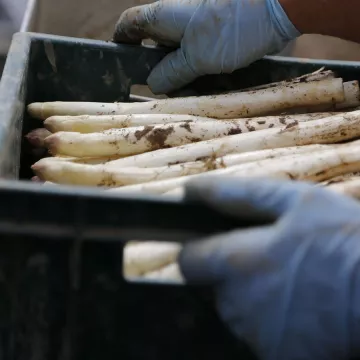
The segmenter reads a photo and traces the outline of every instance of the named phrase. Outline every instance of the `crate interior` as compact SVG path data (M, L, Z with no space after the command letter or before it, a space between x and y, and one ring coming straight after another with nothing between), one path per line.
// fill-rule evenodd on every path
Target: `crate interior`
M165 54L160 50L153 49L141 50L137 47L119 47L114 44L88 41L84 40L83 44L73 41L68 41L63 38L53 38L49 41L44 38L32 40L26 85L26 103L42 101L97 101L102 102L127 101L132 86L145 84L150 70ZM308 72L314 71L324 66L335 71L346 80L360 79L359 63L309 61L279 57L274 57L257 62L248 68L238 71L231 75L218 75L205 77L192 84L189 93L196 95L209 94L220 91L228 91L281 80L298 76ZM29 179L32 175L30 167L42 154L33 154L26 141L22 141L20 178ZM23 124L23 135L31 130L42 126L40 121L32 119L25 113Z

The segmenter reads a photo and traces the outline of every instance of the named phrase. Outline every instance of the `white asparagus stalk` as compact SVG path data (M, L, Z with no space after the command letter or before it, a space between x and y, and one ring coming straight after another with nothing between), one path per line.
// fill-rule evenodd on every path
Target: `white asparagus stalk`
M172 263L176 262L178 255L182 248L181 244L177 243L163 242L150 241L148 242L130 242L124 247L123 258L123 269L125 277L137 277L150 272L158 270Z
M99 133L84 134L69 132L59 132L49 137L45 140L45 144L53 155L60 154L69 156L84 157L96 157L120 155L124 156L157 150L158 149L179 146L190 143L242 133L256 130L256 126L261 129L264 125L264 121L257 122L253 122L255 126L250 125L248 120L245 124L242 120L235 120L231 121L203 122L192 123L188 122L184 123L174 123L166 125L160 125L109 130ZM288 122L287 118L281 118L276 124L277 127ZM266 125L273 127L274 123Z
M74 158L64 159L64 161L69 162L76 163L74 164L94 165L105 164L111 161L112 161L122 158L120 157L114 156L116 157L98 157L90 158Z
M284 110L302 106L310 106L343 102L345 99L342 79L325 79L325 80L306 83L293 84L262 90L221 95L166 99L140 103L101 103L71 102L33 103L28 106L29 113L34 117L44 119L54 115L114 115L155 113L160 114L185 114L223 119L242 117L251 117L265 115Z
M45 145L53 155L60 154L78 157L97 157L119 155L123 156L132 155L164 148L179 146L193 142L197 142L229 135L242 133L242 129L246 130L246 125L239 122L214 122L188 123L176 123L172 124L109 130L99 133L84 134L69 132L59 132L49 137L45 140Z
M274 149L228 155L217 159L213 158L205 159L201 161L185 163L153 168L141 168L119 167L113 166L109 163L104 165L87 165L55 160L48 158L42 159L33 165L32 169L39 178L46 181L53 181L57 183L66 184L94 186L119 187L119 186L135 184L167 179L196 174L226 167L237 165L248 162L261 160L294 154L307 153L311 153L339 145L308 145L306 146Z
M174 165L169 167L153 168L133 168L129 167L121 168L116 168L106 165L97 165L79 164L63 161L50 162L47 158L39 161L31 167L32 169L39 178L44 181L51 181L61 184L106 187L117 187L132 184L142 183L164 179L174 178L184 176L205 172L214 168L208 166L217 166L211 164L207 165L202 162Z
M360 90L359 83L356 79L355 81L347 82L343 83L344 89L345 98L344 102L337 103L334 105L336 110L340 110L348 108L360 106Z
M309 107L294 109L291 110L290 113L302 113L317 112L336 111L348 109L353 108L360 106L360 91L359 82L356 80L352 81L343 83L344 89L345 100L343 102L330 104L320 105L313 106Z
M96 157L86 157L82 158L78 157L60 156L54 156L52 157L46 157L41 159L41 161L52 162L68 162L78 164L83 164L94 165L105 164L112 161L117 160L123 158L120 156Z
M282 86L288 84L293 84L305 82L320 81L326 79L330 79L335 78L335 75L333 71L329 70L324 70L324 68L322 68L312 73L307 74L291 79L284 80L282 81L265 84L263 85L255 86L241 90L244 91L253 90L257 90L271 88Z
M39 128L37 129L36 129L27 134L25 137L29 142L31 145L37 148L45 147L44 142L46 138L52 134L51 132L44 128Z
M315 144L329 144L352 139L360 136L360 111L356 111L331 117L297 124L297 126L269 129L215 139L168 149L164 149L121 159L110 162L111 165L123 167L157 167L180 163L189 162L211 157L221 157L228 154L235 153L241 153L260 150Z
M99 132L111 129L164 124L183 122L189 123L194 122L212 121L217 120L210 118L180 115L158 114L135 114L133 115L105 115L93 116L89 115L71 116L53 116L45 120L44 124L47 129L53 133L64 131L70 132L89 133ZM241 119L243 124L247 125L244 131L252 131L285 125L295 121L303 122L332 116L338 114L335 112L323 112L317 113L271 116L256 118L245 118ZM235 121L240 119L232 119Z
M243 126L241 126L242 133L261 130L281 127L285 125L291 125L297 122L304 122L316 120L341 114L334 112L325 112L321 113L312 113L304 114L284 115L272 116L253 118L235 119L231 121L238 121L242 122Z
M344 144L325 150L310 154L306 153L302 154L285 156L277 159L270 159L234 166L224 169L217 170L207 173L160 181L156 181L144 184L126 186L109 190L126 193L137 193L164 194L170 192L174 194L176 188L183 186L189 180L210 175L215 176L219 176L224 175L238 177L273 177L281 179L298 180L306 180L316 182L320 182L346 173L360 171L360 140L355 142Z
M89 115L67 116L54 116L50 117L44 121L44 126L53 133L61 131L87 133L100 132L106 130L117 128L123 128L173 123L182 122L191 122L208 121L214 119L203 117L198 117L189 115L163 114L131 114L129 115Z
M53 182L47 181L46 181L42 184L45 186L58 185L58 184Z
M230 154L216 159L215 164L211 165L214 167L216 166L221 167L227 167L252 162L269 159L272 159L290 155L294 155L306 153L311 153L332 148L338 147L340 145L327 145L315 144L313 145L295 146L291 147L277 148L272 149L262 150L247 152L236 154ZM209 163L213 162L212 158L203 160L210 165ZM192 164L190 162L185 164Z
M324 67L312 73L307 74L291 79L289 79L277 82L269 83L261 85L249 87L241 90L228 92L229 93L234 92L238 92L254 90L259 90L277 87L291 84L295 84L305 82L320 81L326 79L331 79L335 78L335 75L333 71L329 70L324 71Z
M359 176L355 176L342 181L344 182L335 183L328 185L326 188L330 190L350 196L356 199L360 200L360 178Z
M84 134L69 132L58 132L46 138L45 145L53 155L60 154L78 157L97 157L117 155L124 156L146 152L169 147L179 146L190 143L241 133L247 129L246 125L239 121L233 121L229 122L221 121L185 123L174 123L166 125L160 125L109 130L99 133Z
M173 263L171 264L166 266L158 270L150 272L144 274L143 278L149 280L156 280L156 282L170 282L180 284L185 284L185 280L181 273L178 263Z
M147 183L126 186L113 188L107 190L107 191L134 194L138 193L151 194L162 195L168 193L176 193L176 189L183 186L186 182L203 174L195 175L174 178L172 179L155 181ZM217 172L222 170L217 170L210 173L212 175L218 175Z
M82 157L84 158L76 157L61 156L57 156L48 158L46 159L50 160L68 162L69 162L77 164L85 164L94 165L105 164L111 161L113 161L122 158L121 156L117 156L99 157Z
M174 189L164 193L163 196L171 197L172 198L179 199L183 198L185 193L184 188L185 187L178 187Z
M142 127L136 127L120 129L113 129L98 133L85 134L69 132L59 132L50 136L45 139L45 145L54 156L58 154L79 157L88 157L125 156L152 151L164 148L180 146L185 144L218 138L222 138L231 135L246 133L250 131L261 130L263 126L272 127L279 127L285 125L289 126L298 125L297 121L288 120L286 117L282 117L275 123L270 124L262 121L253 121L249 120L244 122L242 119L229 121L213 121L199 122L173 123L166 125L158 125Z

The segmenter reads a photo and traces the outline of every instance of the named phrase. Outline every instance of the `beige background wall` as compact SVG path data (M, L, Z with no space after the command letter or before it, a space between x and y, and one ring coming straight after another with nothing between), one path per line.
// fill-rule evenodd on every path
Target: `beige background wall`
M114 26L121 13L130 7L146 4L152 2L151 0L58 0L37 0L37 5L35 11L36 15L36 21L32 26L32 31L49 33L67 36L72 36L106 40L111 38Z
M296 40L295 42L291 47L290 52L291 56L299 57L323 59L350 60L360 61L360 45L355 43L334 38L318 35L305 35Z

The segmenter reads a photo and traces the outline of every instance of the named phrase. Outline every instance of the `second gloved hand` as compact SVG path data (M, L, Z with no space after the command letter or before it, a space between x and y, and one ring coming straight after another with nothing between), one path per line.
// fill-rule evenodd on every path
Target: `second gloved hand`
M278 0L162 0L152 4L137 7L127 10L121 17L116 26L114 41L119 42L138 42L143 39L150 38L164 45L170 45L179 48L167 56L152 72L148 80L148 84L154 93L168 93L186 85L202 75L211 74L230 73L237 69L244 67L266 55L281 51L289 41L300 35L285 13Z
M186 193L187 198L202 202L221 212L237 217L243 223L266 215L276 221L271 225L241 229L211 237L202 241L187 244L180 256L179 263L187 282L213 285L216 292L218 309L223 319L240 339L246 339L262 360L324 360L357 358L360 348L360 204L354 200L308 184L254 179L225 179L201 180L188 185Z

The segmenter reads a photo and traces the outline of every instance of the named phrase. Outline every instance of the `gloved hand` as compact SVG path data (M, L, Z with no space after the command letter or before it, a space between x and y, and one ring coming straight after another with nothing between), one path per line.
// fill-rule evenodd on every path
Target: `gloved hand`
M116 26L114 41L119 42L131 42L135 43L147 38L151 38L160 44L178 47L181 43L180 48L168 55L152 72L148 80L148 84L154 93L168 93L181 87L191 82L201 75L227 73L246 66L262 57L282 50L289 41L300 35L285 13L278 0L161 0L152 4L137 7L127 10L120 18Z
M223 319L237 336L247 341L257 353L260 359L276 360L309 359L345 359L358 355L360 347L360 205L355 200L306 184L265 180L228 180L211 179L190 183L185 193L188 199L200 201L220 211L243 219L247 213L253 216L267 214L277 219L273 225L238 230L186 245L179 258L182 272L189 283L214 285L216 291L218 309Z

